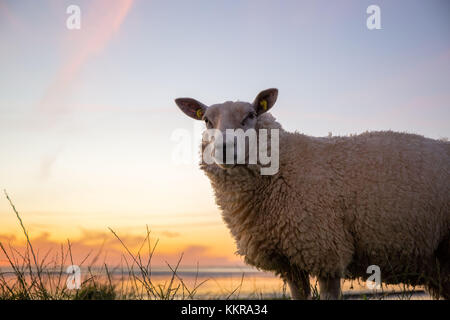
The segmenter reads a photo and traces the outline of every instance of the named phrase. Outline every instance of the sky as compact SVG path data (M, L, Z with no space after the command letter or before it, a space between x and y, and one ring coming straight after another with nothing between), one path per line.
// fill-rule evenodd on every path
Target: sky
M149 226L153 239L158 239L159 262L174 261L183 252L186 265L241 265L243 260L235 255L235 245L221 218L208 180L194 160L182 165L174 161L174 132L183 129L191 133L193 158L200 138L199 128L177 108L173 100L178 97L192 97L208 105L229 100L252 101L259 91L272 87L279 88L279 98L271 112L286 129L315 136L344 135L372 130L391 130L418 133L435 139L450 137L450 2L446 0L259 1L160 1L126 0L64 1L0 0L0 189L6 189L19 211L32 239L42 248L54 248L70 239L79 256L102 245L113 262L123 253L108 228L112 228L135 250ZM21 245L23 239L14 213L2 193L0 197L0 242ZM368 5L380 6L381 30L369 30L366 25ZM81 29L67 29L67 8L76 4L81 10Z

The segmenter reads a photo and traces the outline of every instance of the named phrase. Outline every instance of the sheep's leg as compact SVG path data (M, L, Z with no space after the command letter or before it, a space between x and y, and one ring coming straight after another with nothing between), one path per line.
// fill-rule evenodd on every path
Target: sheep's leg
M301 274L291 275L285 279L289 287L291 294L291 298L295 300L302 300L311 299L311 292L309 279L309 275L305 273L299 273Z
M340 282L340 278L338 277L319 277L320 297L323 300L336 300L340 298L341 293Z

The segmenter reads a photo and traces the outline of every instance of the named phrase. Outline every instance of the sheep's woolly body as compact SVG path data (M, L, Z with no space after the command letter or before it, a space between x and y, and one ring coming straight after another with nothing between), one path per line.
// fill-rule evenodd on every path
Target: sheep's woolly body
M380 266L383 280L390 283L403 282L426 283L417 280L417 273L434 279L437 275L436 258L440 259L442 277L450 277L450 143L425 138L419 135L390 132L374 132L348 137L318 138L284 131L270 114L266 113L259 118L257 128L280 128L280 168L278 173L272 176L261 176L257 168L239 167L229 170L223 170L214 165L200 164L212 183L218 205L222 210L223 218L236 241L239 254L243 255L248 264L283 275L297 269L318 276L353 277L368 276L365 269L372 264ZM409 275L415 274L414 281Z

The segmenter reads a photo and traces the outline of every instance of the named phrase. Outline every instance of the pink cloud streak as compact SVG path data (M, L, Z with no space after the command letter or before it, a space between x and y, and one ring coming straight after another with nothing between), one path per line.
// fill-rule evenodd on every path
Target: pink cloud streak
M103 51L113 37L119 30L130 10L134 0L112 1L103 0L94 2L92 6L88 8L81 7L81 30L67 30L64 40L65 48L68 52L73 52L66 61L62 64L38 105L39 110L50 112L59 111L64 111L64 96L69 93L79 72L89 59Z

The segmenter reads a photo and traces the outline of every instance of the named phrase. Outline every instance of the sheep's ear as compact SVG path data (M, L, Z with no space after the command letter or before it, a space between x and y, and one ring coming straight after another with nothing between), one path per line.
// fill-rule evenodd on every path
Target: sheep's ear
M174 100L176 101L175 102L180 109L187 115L192 118L198 120L202 120L207 108L207 106L194 99L190 98L178 98Z
M255 99L253 103L255 109L258 115L263 113L269 110L275 103L277 99L278 93L278 89L274 88L270 88L272 89L267 89L260 92Z

